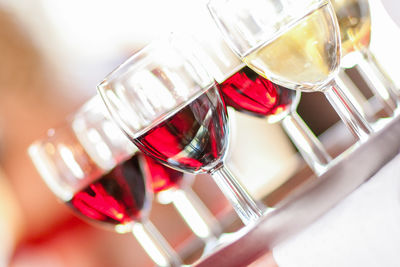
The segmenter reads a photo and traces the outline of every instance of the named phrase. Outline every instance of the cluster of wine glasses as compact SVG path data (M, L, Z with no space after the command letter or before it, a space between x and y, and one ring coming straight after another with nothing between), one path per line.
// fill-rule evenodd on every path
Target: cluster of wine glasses
M159 266L180 265L180 259L148 219L153 194L159 195L164 194L159 199L163 204L171 203L175 206L195 235L201 239L210 246L216 242L216 236L220 234L221 230L216 220L190 188L194 177L164 166L142 153L132 144L106 115L104 106L99 97L94 97L69 118L65 124L57 128L50 129L45 137L32 144L29 149L29 153L35 165L47 184L57 196L82 217L96 223L120 233L132 232L154 262Z
M172 35L154 41L136 53L105 78L98 86L99 95L91 100L74 114L62 128L51 129L46 137L31 145L29 153L39 172L55 194L84 218L113 226L117 232L132 232L155 263L160 266L180 266L182 261L148 220L153 192L167 203L173 203L195 234L207 244L218 245L222 228L190 188L194 175L204 172L211 175L245 226L253 226L271 209L255 201L225 164L229 146L230 132L226 106L259 117L265 117L268 123L280 123L316 176L322 176L335 161L297 113L301 92L322 92L349 130L362 143L367 141L379 128L365 118L364 112L338 74L341 68L357 67L389 116L394 117L398 111L399 93L368 47L370 40L370 16L368 0L211 0L207 6L226 44L221 44L238 62L217 79L212 70L218 69L223 59L222 55L209 55L193 37Z

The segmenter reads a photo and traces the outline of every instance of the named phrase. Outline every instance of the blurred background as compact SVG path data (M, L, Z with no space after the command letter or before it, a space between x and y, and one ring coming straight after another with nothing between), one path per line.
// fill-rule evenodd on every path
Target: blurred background
M145 44L163 34L175 31L187 31L206 43L220 42L220 38L208 14L203 0L154 0L140 1L132 0L98 1L59 0L0 0L0 237L0 266L20 267L25 266L86 266L152 266L151 262L143 250L131 235L120 235L102 230L87 224L74 216L63 203L59 202L46 186L34 168L25 150L34 140L42 137L48 129L62 124L66 116L73 112L96 93L96 85L112 70ZM230 162L246 187L254 197L272 206L286 194L285 185L297 186L312 174L299 156L286 135L278 125L268 125L265 120L235 113L235 130ZM400 20L400 8L397 0L375 1L371 5L373 23L371 48L392 77L400 77L398 52L400 33L397 24ZM339 138L332 139L323 135L339 120L321 94L303 94L299 109L299 113L310 127L328 147L332 155L339 153L351 144L352 138L345 133ZM194 238L190 231L172 207L154 203L151 213L151 220L171 244L179 251ZM193 188L210 210L226 227L226 231L234 231L240 226L233 223L231 208L209 176L203 175L196 178ZM350 73L356 82L358 74Z

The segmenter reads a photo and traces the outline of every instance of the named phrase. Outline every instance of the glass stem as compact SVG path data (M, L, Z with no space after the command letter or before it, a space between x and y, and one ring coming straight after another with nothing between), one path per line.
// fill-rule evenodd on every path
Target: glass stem
M361 114L370 121L375 121L375 113L376 113L374 109L368 101L368 99L362 94L360 90L346 73L344 69L341 69L338 74L336 78L336 82L338 85Z
M341 119L354 136L360 140L364 141L368 139L369 135L373 133L373 131L371 127L367 121L355 107L351 102L347 96L335 81L331 81L330 88L324 92L327 99L335 110Z
M308 127L301 118L296 111L292 111L289 115L284 118L281 123L284 129L293 142L296 146L299 152L309 166L314 172L318 176L325 172L329 163L332 159L325 149L322 144L319 140Z
M372 53L368 49L364 49L366 50L361 51L362 56L357 63L356 68L360 74L367 83L370 89L371 89L375 96L377 96L383 106L383 109L391 116L393 115L398 106L399 98L396 91L394 84L383 70L379 65Z
M206 242L210 240L215 240L222 230L218 223L216 219L206 207L193 190L189 186L184 188L173 193L173 198L172 203L178 212L182 217L194 234Z
M232 152L234 148L235 146L236 148L237 138L237 124L236 119L237 121L236 111L235 109L229 106L227 108L227 112L229 120L229 134L230 132L229 139L228 147L227 149L225 161L229 161L230 158L233 153Z
M258 207L256 203L248 193L242 186L229 170L222 164L210 172L212 176L222 192L225 196L230 202L239 217L242 221L244 225L249 225L257 221L263 215L263 211Z
M149 220L146 220L140 223L135 223L133 226L132 232L136 239L140 244L149 256L157 266L162 266L175 267L182 266L181 260L177 254Z

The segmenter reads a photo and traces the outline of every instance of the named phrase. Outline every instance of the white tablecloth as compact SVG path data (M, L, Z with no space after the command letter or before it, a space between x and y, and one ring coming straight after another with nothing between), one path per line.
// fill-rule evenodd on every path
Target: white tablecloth
M277 246L273 251L274 258L280 267L378 267L382 266L389 267L400 267L400 155L399 155L382 168L379 172L317 221L301 232Z

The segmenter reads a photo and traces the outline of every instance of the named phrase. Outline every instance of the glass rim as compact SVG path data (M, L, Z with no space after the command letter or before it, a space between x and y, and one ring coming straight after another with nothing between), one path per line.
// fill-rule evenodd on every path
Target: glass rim
M46 143L46 138L41 139L37 140L30 144L27 149L28 156L29 156L37 172L41 178L54 195L63 201L66 202L72 199L73 195L72 188L63 188L56 180L59 178L58 171L53 168L49 167L49 162L50 160L46 154L47 153L43 151L43 147Z
M152 41L140 49L105 77L101 83L97 85L97 90L106 107L111 117L119 126L131 140L141 135L156 125L167 119L193 100L200 95L212 88L216 83L215 77L210 72L207 68L206 61L202 56L209 58L204 48L196 38L190 34L173 32L162 36ZM141 60L152 56L151 52L154 48L157 53L160 51L175 51L182 59L182 64L188 62L200 71L202 77L197 82L193 90L185 98L169 109L165 110L161 113L149 123L139 129L133 129L130 124L119 116L120 111L124 109L124 106L115 107L114 101L109 96L109 94L115 93L116 89L110 85L132 70L132 66L137 65L137 69L141 69L141 64L137 59Z
M165 48L166 47L173 47L176 49L179 47L173 44L178 43L177 40L184 40L192 43L202 50L204 50L199 43L195 36L187 33L179 32L169 32L158 37L152 40L137 50L130 56L124 61L116 67L101 80L97 85L97 89L102 90L107 87L107 85L125 73L127 66L133 65L134 61L144 55L147 57L146 54L153 49L159 47ZM211 80L213 79L212 75L208 74Z
M218 4L221 5L222 0L209 0L207 4L206 5L209 12L218 29L221 33L222 36L224 40L235 54L242 60L243 58L242 54L234 43L234 41L227 37L223 26L221 20L220 20L216 11L218 9L214 8L218 6ZM226 0L223 1L226 2Z
M130 65L138 58L152 48L157 43L159 43L160 39L151 42L143 46L135 52L129 57L115 68L109 73L103 79L96 87L100 90L101 90L106 87L109 83L116 79L125 72L126 72L125 68Z
M287 26L273 33L271 37L265 39L259 40L254 44L250 45L246 44L244 48L237 44L237 40L232 39L229 35L229 31L227 31L223 25L223 20L220 18L219 11L224 8L224 4L235 0L208 0L207 7L217 27L220 31L225 41L230 47L233 52L242 60L247 56L264 44L270 42L278 37L285 31L292 26L298 23L301 18L300 14L298 10L292 9L293 11L287 14L287 16L295 15L291 18L285 23ZM306 8L300 10L305 11L304 16L308 13L310 13L314 11L325 4L332 5L331 1L327 0L309 0Z
M130 158L133 155L138 152L137 146L130 141L123 131L113 120L107 110L107 108L100 96L97 94L88 100L73 113L67 123L71 125L72 130L81 145L96 164L106 171L111 169L126 159ZM90 141L88 130L92 130L93 129L104 132L108 141L106 141L112 154L117 150L119 157L111 160L105 160L101 157L99 152L94 149L96 147ZM124 143L126 145L115 145L111 139L109 134L113 132L112 136ZM106 123L111 123L111 130L108 126L107 131L103 128ZM93 126L87 129L87 124L91 125ZM95 117L95 120L90 119Z

